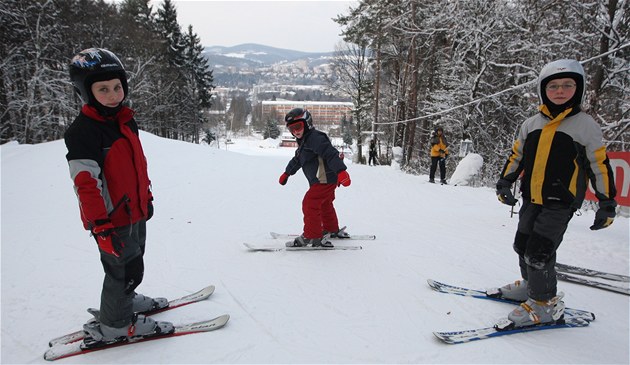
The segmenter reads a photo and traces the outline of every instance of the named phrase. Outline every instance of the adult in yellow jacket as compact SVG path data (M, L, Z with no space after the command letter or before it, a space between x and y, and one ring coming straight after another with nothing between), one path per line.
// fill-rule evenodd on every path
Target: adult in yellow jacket
M559 320L564 311L563 294L558 295L555 266L557 250L574 212L582 205L589 180L599 201L594 223L590 228L595 230L607 227L613 222L616 207L613 171L608 161L601 128L592 117L580 110L585 91L585 73L580 63L574 60L559 60L547 64L541 71L538 81L538 91L541 103L538 113L523 123L497 183L497 196L501 202L512 206L517 202L511 192L511 186L522 173L521 187L523 203L519 213L519 222L513 246L519 257L519 263L522 279L499 289L497 294L508 298L526 302L508 315L508 326L521 327Z
M430 154L431 158L430 176L429 182L434 183L435 175L437 167L439 164L440 172L440 180L443 185L447 183L445 178L446 172L445 166L445 162L448 157L448 144L442 128L443 127L436 127L431 135L430 141L431 145L431 150Z

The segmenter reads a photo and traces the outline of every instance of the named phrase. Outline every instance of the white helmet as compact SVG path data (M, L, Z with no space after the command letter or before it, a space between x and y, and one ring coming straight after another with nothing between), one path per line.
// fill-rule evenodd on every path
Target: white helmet
M571 78L575 80L576 84L576 90L575 94L571 100L563 105L565 107L571 107L580 106L585 95L585 73L583 67L578 61L569 59L563 59L549 63L542 68L538 80L538 93L541 103L550 106L550 102L546 96L545 89L546 86L551 80L561 78Z

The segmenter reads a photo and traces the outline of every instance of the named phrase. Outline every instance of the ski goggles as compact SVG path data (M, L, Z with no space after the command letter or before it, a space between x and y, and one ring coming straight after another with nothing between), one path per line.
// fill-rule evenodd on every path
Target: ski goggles
M303 131L305 126L304 125L304 121L297 121L299 122L292 123L289 125L287 127L291 133L295 134Z

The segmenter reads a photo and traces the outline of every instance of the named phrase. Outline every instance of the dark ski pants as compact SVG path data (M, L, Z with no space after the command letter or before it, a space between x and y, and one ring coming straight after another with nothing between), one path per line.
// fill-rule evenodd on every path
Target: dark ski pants
M336 233L339 229L337 215L333 203L335 196L336 184L313 184L306 193L302 203L302 207L304 218L304 230L303 234L305 238L321 238L323 230Z
M434 180L436 171L439 164L440 174L440 180L445 180L446 171L445 164L445 159L441 157L435 157L431 156L430 176L429 174L430 180Z
M106 325L117 328L126 326L130 324L133 316L133 299L136 287L142 282L144 271L143 255L145 250L146 230L146 221L142 220L134 224L114 229L124 243L124 247L119 258L100 251L102 263L105 275L101 292L100 321Z
M524 201L519 213L518 227L514 243L514 250L519 254L519 264L522 277L528 281L528 296L534 300L545 301L556 296L557 288L557 281L555 268L556 258L556 251L561 243L569 222L575 210L560 204L543 206Z
M376 165L376 156L377 156L376 152L370 151L369 154L369 165Z

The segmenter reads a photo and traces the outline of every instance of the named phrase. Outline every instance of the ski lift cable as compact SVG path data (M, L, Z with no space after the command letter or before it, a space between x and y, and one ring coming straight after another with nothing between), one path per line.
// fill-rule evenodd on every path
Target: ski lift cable
M493 94L481 97L471 101L448 109L418 117L400 121L388 122L375 122L374 125L389 125L413 122L432 117L444 114L472 105L477 104L484 100L493 98L502 94L525 87L537 82L537 80L530 80L528 82L508 88ZM630 42L617 48L580 62L580 64L584 64L606 56L621 50L629 46L630 46Z

